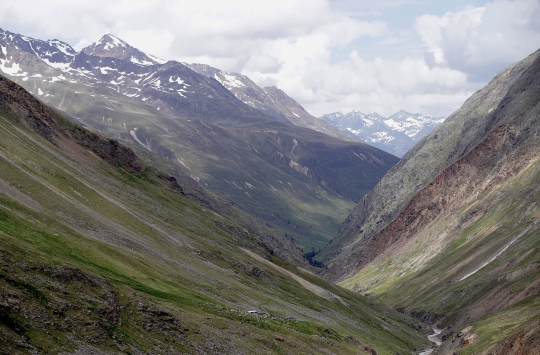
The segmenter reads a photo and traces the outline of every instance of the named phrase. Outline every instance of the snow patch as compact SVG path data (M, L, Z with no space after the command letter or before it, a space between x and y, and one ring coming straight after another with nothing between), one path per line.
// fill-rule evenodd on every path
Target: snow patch
M150 61L146 60L143 59L143 60L138 59L133 56L131 56L130 61L135 64L139 65L144 66L154 65L154 63Z
M135 141L147 149L150 150L143 142L141 142L137 136L136 132L137 128L133 128L135 129L130 131L130 135L134 138Z
M363 120L365 124L366 127L369 127L373 125L374 123L374 121L370 119L364 118Z
M0 70L1 70L5 73L12 76L27 76L28 72L23 72L18 63L12 63L10 68L5 65L10 62L7 60L0 59ZM21 72L23 73L18 73Z
M183 84L185 82L181 79L179 78L181 77L178 77L175 79L174 80L172 75L169 79L169 83L171 83L175 82L179 84Z
M109 67L100 67L100 70L102 74L107 75L108 73L108 71L115 71L117 70Z
M228 88L229 88L233 87L238 88L246 85L240 81L236 76L223 72L218 73L225 79L220 78L216 73L213 77L218 81L224 86Z
M67 79L64 76L60 75L56 77L51 77L51 81L49 82L63 81Z
M54 41L49 41L49 43L58 49L63 53L69 56L74 56L74 54L67 49L71 49L71 47L70 47L64 43L59 41L56 41L52 40Z
M67 71L71 69L69 67L70 63L65 63L61 62L57 63L58 62L52 62L46 58L41 58L46 64L56 69L59 69L63 71Z
M167 61L160 58L156 57L152 55L149 55L147 54L148 57L156 62L156 63L161 64L165 64Z

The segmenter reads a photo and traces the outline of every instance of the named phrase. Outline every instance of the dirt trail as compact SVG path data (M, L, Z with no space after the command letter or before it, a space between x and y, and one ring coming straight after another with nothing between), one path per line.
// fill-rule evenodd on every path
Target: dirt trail
M306 289L311 292L321 297L331 300L335 299L339 300L343 304L347 306L344 300L340 297L318 286L311 283L299 276L267 260L253 252L244 248L239 248L243 251L258 261L267 265L271 267L285 275L289 276L297 282Z

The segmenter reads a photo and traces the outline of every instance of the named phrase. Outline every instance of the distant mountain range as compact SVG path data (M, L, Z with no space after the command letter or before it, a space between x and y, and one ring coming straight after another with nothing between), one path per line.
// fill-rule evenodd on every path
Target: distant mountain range
M386 118L377 113L365 114L357 110L354 110L346 114L340 112L336 112L324 115L320 118L334 127L378 148L400 157L407 153L419 140L428 134L444 121L443 117L435 118L417 113L413 114L402 110L391 116Z

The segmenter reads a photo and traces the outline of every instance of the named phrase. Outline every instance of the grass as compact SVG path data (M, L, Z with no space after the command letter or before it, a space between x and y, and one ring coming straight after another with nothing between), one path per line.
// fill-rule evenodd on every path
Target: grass
M374 306L355 295L310 276L301 274L346 299L349 306L316 296L298 285L295 281L248 257L238 247L238 243L264 254L252 232L237 234L230 232L244 228L214 213L182 195L165 187L148 173L131 173L121 167L113 167L80 150L70 150L69 155L38 136L27 132L19 126L2 120L0 124L0 183L8 187L0 193L0 271L0 293L15 295L24 311L2 313L0 328L9 336L0 341L0 346L15 354L20 353L12 344L23 343L39 352L56 353L76 348L73 338L108 352L126 352L133 348L160 353L195 352L194 343L210 351L237 352L269 351L280 353L353 352L354 348L346 339L350 336L384 354L409 352L425 342L423 335L410 328L404 316L378 305ZM63 281L58 280L58 270L81 270ZM251 309L259 309L261 317L245 313ZM260 273L248 272L256 267ZM292 266L274 258L277 263ZM72 329L70 334L64 326Z
M442 216L431 223L397 253L365 268L358 274L342 283L344 287L370 294L370 297L394 308L401 307L439 323L443 327L450 327L448 331L456 333L468 325L474 325L474 333L478 335L477 342L461 350L459 354L478 354L512 336L540 314L538 307L540 298L529 288L540 280L539 264L540 230L537 222L540 210L537 204L540 193L537 182L540 177L540 163L535 161L513 177L506 180ZM496 258L482 268L478 268L494 256L514 239L522 236ZM463 280L464 275L477 271Z
M498 345L511 336L525 324L526 325L532 321L536 321L540 312L540 299L536 296L529 296L518 303L501 311L495 313L479 321L473 323L474 329L474 333L478 335L478 341L460 351L460 355L465 355L476 354L484 349L488 349L496 345Z
M71 83L68 91L65 82L44 83L40 82L40 88L51 96L42 97L48 104L68 112L77 121L113 137L133 141L129 131L136 128L144 141L152 142L149 148L178 165L177 159L181 159L187 167L184 171L198 179L215 192L233 201L235 205L294 238L300 249L307 250L324 248L337 233L341 223L352 210L356 202L371 189L395 161L393 157L387 166L377 166L359 161L351 151L378 153L355 145L339 143L333 139L320 140L321 134L309 132L301 128L258 125L248 125L237 128L213 126L192 119L164 115L144 104L107 89ZM287 162L276 158L278 153L308 167L310 172L309 176L302 175L290 168ZM19 83L28 87L33 86L34 79ZM300 142L292 154L293 138ZM277 134L264 133L275 129L283 131Z

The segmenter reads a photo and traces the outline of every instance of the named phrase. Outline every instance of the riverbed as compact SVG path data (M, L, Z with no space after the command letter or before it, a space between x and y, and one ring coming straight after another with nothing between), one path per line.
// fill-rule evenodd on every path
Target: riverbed
M436 347L441 346L442 342L440 335L442 331L442 329L432 328L434 332L435 333L427 336L428 339L436 344ZM434 348L430 348L423 351L424 352L419 353L419 355L429 355L435 350L435 346Z

